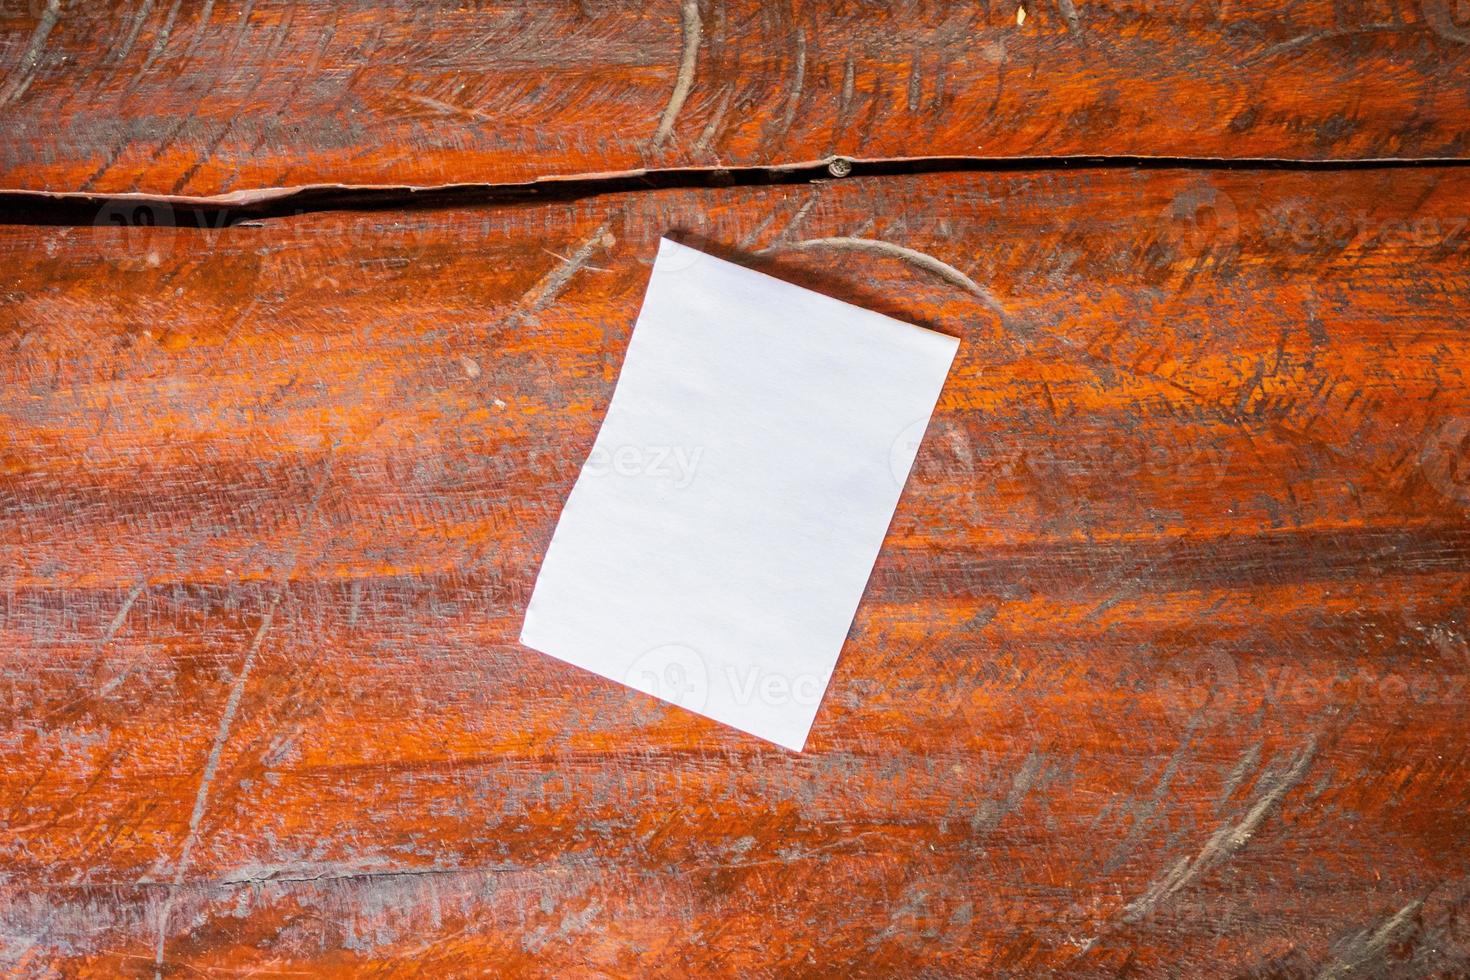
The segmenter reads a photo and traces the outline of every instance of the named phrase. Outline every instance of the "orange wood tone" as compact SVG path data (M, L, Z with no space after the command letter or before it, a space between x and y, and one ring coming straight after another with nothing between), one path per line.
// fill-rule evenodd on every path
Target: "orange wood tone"
M1460 156L1470 140L1470 14L1462 0L1318 0L1270 4L1204 0L1036 0L970 3L897 0L858 4L785 0L590 0L558 4L293 0L5 0L0 18L0 188L203 195L318 184L380 185L521 182L536 178L666 167L780 165L844 155L865 158L1087 154L1308 159Z
M535 206L311 215L226 230L0 227L0 577L0 959L18 975L413 975L1458 976L1470 969L1466 702L1470 694L1470 333L1470 171L1422 169L1339 173L1081 172L872 178L798 186L620 194ZM793 755L519 647L514 641L539 559L611 392L661 232L807 286L960 336L964 342L804 755Z

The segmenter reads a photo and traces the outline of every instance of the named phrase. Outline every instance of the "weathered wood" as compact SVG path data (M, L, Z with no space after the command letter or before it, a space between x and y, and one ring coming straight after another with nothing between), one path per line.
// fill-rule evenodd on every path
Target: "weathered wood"
M1470 136L1470 21L1458 0L1245 4L1211 0L1045 0L1027 3L1021 23L1016 2L932 3L897 0L863 4L689 0L555 4L300 0L97 0L7 0L0 13L0 188L205 195L314 184L384 185L507 182L658 167L782 165L842 155L865 158L1095 154L1306 159L1464 156Z
M0 378L0 957L21 974L357 971L407 957L426 975L529 971L556 975L865 974L1297 975L1470 970L1470 884L1465 880L1470 501L1466 467L1470 172L1427 170L1338 174L1118 172L852 180L811 186L642 193L528 207L309 216L226 230L1 227ZM805 754L794 756L520 648L514 642L537 562L611 390L658 235L667 230L788 279L962 336L963 345Z

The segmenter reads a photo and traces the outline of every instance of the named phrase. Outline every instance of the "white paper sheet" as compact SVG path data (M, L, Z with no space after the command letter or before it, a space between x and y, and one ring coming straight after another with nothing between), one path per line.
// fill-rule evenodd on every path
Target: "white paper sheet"
M529 647L798 752L802 750L958 344L955 339L814 293L665 239L661 241L649 285L602 428L560 517L527 609L520 641Z

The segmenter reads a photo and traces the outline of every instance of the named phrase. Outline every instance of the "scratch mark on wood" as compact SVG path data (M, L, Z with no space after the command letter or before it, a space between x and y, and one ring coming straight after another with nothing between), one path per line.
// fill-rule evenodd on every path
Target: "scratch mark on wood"
M738 247L743 250L748 250L774 222L777 213L773 210L766 213L739 241Z
M189 822L189 827L171 885L170 891L160 911L155 953L155 968L160 971L164 963L168 924L177 891L182 884L191 862L192 852L198 840L200 826L207 807L213 781L248 679L264 637L272 622L279 595L270 600L234 680L203 770Z
M1069 33L1081 34L1079 15L1073 0L1057 0L1059 8L1068 26Z
M131 609L136 601L146 589L146 579L142 579L130 590L113 619L95 645L97 649L100 649L112 640L125 621Z
M7 105L21 97L32 83L43 50L50 34L59 20L62 9L62 0L47 0L31 37L15 68L15 75L0 98L0 106Z
M331 21L321 33L318 43L300 76L294 80L287 96L281 100L275 111L261 127L249 151L252 155L260 150L271 133L275 131L289 107L293 104L296 93L305 80L316 76L319 64L329 48L340 24L341 13L340 9L334 9ZM221 191L227 191L234 183L239 175L237 171L221 183Z
M1154 570L1157 564L1156 560L1146 563L1135 571L1128 573L1121 568L1108 581L1109 595L1083 617L1082 622L1092 622L1123 601L1133 598L1142 593L1144 584L1147 578Z
M713 114L697 140L694 148L697 153L706 153L711 152L711 144L717 131L727 112L733 95L733 86L726 85Z
M125 102L145 81L153 64L163 52L170 38L182 0L174 0L148 54L130 82L122 97ZM114 166L126 147L126 138L120 138L110 148L95 171L81 183L79 190L88 191ZM207 28L214 0L205 0L199 14L199 20L193 37L180 60L188 61L202 40L201 36ZM193 114L183 114L156 148L151 159L156 161L179 135L192 118ZM211 86L217 81L225 65L225 59L221 59L216 67Z
M693 86L698 50L702 34L702 27L697 0L684 0L681 7L683 47L680 64L672 93L658 124L652 143L655 148L662 146L671 134L673 125Z
M993 829L1008 815L1017 809L1043 770L1046 762L1046 756L1032 748L1012 778L1010 786L1003 800L986 800L982 802L971 819L971 830L976 833L983 833Z
M329 452L309 501L295 542L279 575L276 590L267 603L260 622L233 681L202 773L186 835L168 893L159 913L155 953L155 977L160 977L165 958L168 922L180 888L188 871L214 780L249 678L264 638L271 625L284 588L297 564L302 540L313 524L331 471L332 456Z
M180 194L203 166L213 157L225 140L240 122L240 116L234 116L203 149L194 162L176 181L170 193ZM276 32L266 46L262 60L268 66L280 51L290 30L295 14L295 8L291 8L281 20ZM249 28L249 19L253 10L253 0L248 0L243 9L238 25L233 50L238 50ZM246 101L250 99L265 80L266 72L263 67L256 75L246 92Z
M182 0L173 1L162 25L156 35L140 70L140 75L148 70L165 49L170 38L181 4Z
M169 9L162 24L157 32L149 49L142 62L130 81L123 97L125 99L131 96L136 90L149 76L149 71L164 51L170 38L183 0L174 0ZM119 147L111 151L114 157L121 152Z
M228 62L233 63L234 54L239 51L249 30L249 22L252 15L255 0L245 0L239 17L237 21L236 33L230 47L231 56ZM289 21L295 11L290 11L282 21Z
M819 185L815 185L812 193L798 208L769 245L760 251L769 251L777 248L789 240L791 236L805 219L817 202L820 195Z
M838 236L803 240L783 247L799 249L835 248L866 252L897 259L924 270L951 284L963 289L977 297L986 308L1002 317L1007 316L1004 307L992 293L975 282L958 269L927 253L878 239Z
M1345 946L1335 960L1318 973L1318 980L1335 980L1357 974L1359 970L1373 965L1413 924L1414 918L1423 904L1423 899L1411 901L1376 928L1354 936Z
M194 35L190 38L190 42L183 55L183 59L187 61L193 57L204 36L207 34L214 4L214 0L205 0L200 10Z
M114 617L93 645L94 653L100 653L115 636L122 626L135 602L145 590L147 582L146 578L140 580L128 593ZM104 696L123 682L134 671L134 666L131 666L99 688L95 696ZM67 711L87 700L90 695L81 695L46 713L43 718L48 719Z
M540 250L544 253L553 257L564 263L569 263L573 261L573 257L561 253L543 246ZM579 268L589 271L608 272L613 270L603 266L595 266L589 263L583 262Z
M350 591L350 604L347 622L349 628L357 625L360 612L362 593L362 583L360 579L353 579Z
M193 849L197 842L199 827L206 810L211 786L215 775L247 682L265 635L272 623L279 596L272 598L251 641L230 690L203 772L189 824L189 833L185 840L174 879L176 884L181 883L190 862Z
M550 271L523 295L519 309L507 320L510 325L519 324L545 307L558 296L577 272L586 266L593 252L600 247L608 247L612 244L610 232L611 222L605 221L568 257Z
M168 151L194 118L194 113L180 113L177 122L160 138L149 159L149 163L154 163ZM187 62L192 58L209 29L214 0L205 0L198 17L194 34L180 60ZM80 187L84 190L89 189L109 171L115 163L123 148L120 141L106 157L98 168ZM232 64L240 39L237 35L236 45L227 56L215 60L212 74L202 90L207 91L219 84L227 65ZM257 75L257 86L262 77ZM247 4L247 14L251 5Z
M121 627L135 602L146 589L146 580L141 580L130 592L101 638L96 642L96 648L99 652L105 645L111 641ZM138 664L132 664L98 689L97 696L105 696L124 682L135 670Z
M134 14L133 18L123 39L121 46L112 56L112 60L119 63L127 58L135 44L144 24L152 10L153 0L142 0Z
M1222 806L1234 793L1249 772L1253 771L1259 766L1261 753L1264 745L1263 741L1257 741L1243 754L1226 778L1221 801Z
M426 96L414 93L397 93L398 97L433 109L446 115L460 115L481 122L496 122L494 118L485 113L473 108L455 105Z
M1229 860L1246 845L1272 810L1290 789L1302 779L1314 758L1316 750L1316 736L1308 738L1287 769L1270 782L1238 823L1222 825L1194 858L1184 857L1176 863L1141 896L1125 907L1120 918L1123 922L1132 923L1144 919L1161 904L1187 887L1201 875Z
M907 83L907 105L909 113L917 113L920 107L922 96L921 59L920 50L916 47L911 56L909 73Z
M1250 65L1318 41L1327 40L1362 34L1384 32L1396 32L1404 29L1404 24L1388 23L1376 23L1371 24L1309 32L1271 46L1243 60L1241 65Z
M796 50L795 70L790 93L788 97L781 123L782 134L789 132L802 96L805 78L807 50L805 33L798 32L795 40Z
M1188 397L1224 422L1236 426L1244 433L1249 433L1250 420L1221 406L1201 392L1163 373L1134 364L1127 363L1096 353L1087 345L1061 334L1050 334L1053 339L1085 359L1094 370L1110 368L1138 378L1155 381ZM1275 419L1265 422L1271 430L1287 437L1309 444L1348 462L1361 462L1351 452L1301 428L1293 427ZM1003 317L1003 323L1017 331L1024 324L1015 318ZM1377 467L1368 464L1371 472L1382 474Z
M1193 715L1179 744L1163 768L1149 797L1134 809L1132 824L1104 865L1104 873L1111 873L1117 870L1138 845L1154 820L1162 805L1174 778L1189 756L1194 737L1203 710Z
M839 104L839 114L846 114L850 107L855 94L855 60L850 51L845 60L843 82Z

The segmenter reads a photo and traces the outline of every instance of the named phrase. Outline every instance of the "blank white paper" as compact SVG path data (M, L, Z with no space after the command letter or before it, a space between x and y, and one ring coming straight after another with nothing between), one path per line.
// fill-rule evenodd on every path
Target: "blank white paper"
M958 345L956 339L827 297L663 239L605 420L561 514L534 588L520 638L526 646L787 748L802 750Z

